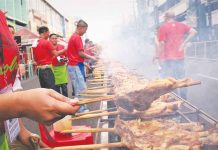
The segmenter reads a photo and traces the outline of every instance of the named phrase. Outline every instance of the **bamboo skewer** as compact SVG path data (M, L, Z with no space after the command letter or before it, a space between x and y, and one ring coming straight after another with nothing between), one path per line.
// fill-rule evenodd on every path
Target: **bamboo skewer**
M90 133L101 132L115 132L115 129L113 128L85 128L81 129L77 129L65 130L60 133L89 133L92 132Z
M97 71L99 72L93 72L93 75L96 76L104 76L105 72L101 72Z
M106 85L102 86L98 86L89 88L86 89L88 90L101 89L106 88L110 88L114 86L110 85L104 86Z
M95 149L108 148L121 147L126 146L121 142L116 142L118 143L101 144L97 144L83 145L71 146L67 146L52 148L46 148L40 150L86 150Z
M103 72L98 72L100 71L96 72L94 70L93 74L96 75L103 75L105 73Z
M109 89L97 89L93 90L87 90L81 93L84 94L105 94L109 93Z
M102 79L105 78L101 76L99 77L94 76L94 79Z
M112 112L106 112L95 114L89 114L76 117L71 118L71 120L88 119L91 118L98 118L99 117L111 115L115 115L119 114L119 111L114 111Z
M111 81L111 79L94 79L92 80L88 80L88 82L92 82L105 81Z
M77 95L82 96L93 98L94 96L95 98L97 97L110 96L108 95L102 94L96 93L98 94L89 94L83 93L85 94L81 93Z
M182 83L182 82L178 84L177 88L185 87L197 85L201 84L201 81L193 81L186 83L187 82ZM185 80L184 79L184 81L185 81Z
M89 114L93 114L97 113L108 112L106 111L117 109L115 108L108 108L110 109L100 110L96 110L88 112L78 113L77 113L74 115L79 116Z
M110 82L95 82L91 83L88 84L92 85L105 84L110 84Z
M98 97L100 98L91 99L87 99L82 101L78 101L77 104L81 105L82 104L86 104L95 102L104 101L109 101L114 100L112 99L116 96L110 95L112 96Z

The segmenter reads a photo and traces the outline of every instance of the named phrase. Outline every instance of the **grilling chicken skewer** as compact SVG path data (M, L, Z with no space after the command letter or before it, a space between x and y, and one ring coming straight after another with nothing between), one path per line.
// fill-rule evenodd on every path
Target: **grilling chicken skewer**
M143 111L147 110L150 106L152 102L159 98L161 96L172 91L177 88L185 87L200 84L200 82L198 81L192 81L194 80L188 78L186 79L177 80L173 78L169 78L165 79L157 80L149 82L145 88L127 93L124 95L120 94L122 95L117 94L117 96L113 99L117 100L115 102L118 107L120 107L128 112L133 113L135 109L136 110L139 111ZM95 94L85 94L81 93L81 96L98 97L103 95Z
M121 140L120 147L125 146L132 150L199 150L203 144L214 145L218 145L218 131L209 131L205 130L201 124L193 122L187 123L178 123L172 120L166 120L158 119L160 120L143 121L139 120L125 121L120 120L116 120L114 128L106 128L82 129L78 130L76 129L65 131L62 133L89 132L114 132L121 136ZM91 148L95 148L96 144Z
M75 115L78 117L73 117L72 120L86 119L102 117L103 116L113 115L124 114L130 116L134 116L138 118L150 118L159 115L165 115L170 113L176 110L180 107L183 102L181 101L169 102L165 102L158 100L157 100L152 103L150 108L144 111L137 111L129 112L121 108L117 108L119 109L116 111L107 112L106 110L97 110L85 113L86 114Z

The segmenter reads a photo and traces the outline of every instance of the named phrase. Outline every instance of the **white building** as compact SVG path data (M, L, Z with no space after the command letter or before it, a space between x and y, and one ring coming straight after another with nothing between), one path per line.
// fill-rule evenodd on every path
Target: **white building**
M68 19L67 19L55 8L46 0L27 0L27 7L29 15L28 24L30 30L34 33L38 34L37 31L37 29L41 26L47 26L50 30L51 33L55 33L65 37L68 32Z

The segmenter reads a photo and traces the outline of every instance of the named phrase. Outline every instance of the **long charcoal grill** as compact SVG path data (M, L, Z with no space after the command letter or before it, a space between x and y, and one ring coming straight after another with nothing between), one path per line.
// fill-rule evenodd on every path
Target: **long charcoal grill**
M218 128L218 121L214 118L210 116L206 113L198 108L194 106L189 102L188 101L177 96L177 95L173 93L170 95L170 99L174 101L182 101L184 102L179 110L176 111L172 113L165 115L160 115L155 117L149 118L140 118L143 120L149 120L157 118L166 119L171 119L180 122L197 122L202 123L205 127L205 129ZM114 127L114 123L117 117L116 115L114 116L109 116L106 118L102 118L99 120L99 124L107 124L107 127L113 128ZM110 143L118 142L120 141L120 137L117 135L112 133L108 133L108 137L107 141ZM218 146L215 146L203 145L202 150L218 150ZM136 119L138 118L129 117L120 115L119 118L123 120L129 120ZM117 107L112 103L114 102L107 102L107 107L109 108L113 108ZM126 148L110 148L110 150L129 150ZM96 141L96 142L101 141L103 140L98 139L103 137L101 136L102 135L98 135ZM106 137L104 135L103 139L104 138ZM103 133L98 133L101 134Z

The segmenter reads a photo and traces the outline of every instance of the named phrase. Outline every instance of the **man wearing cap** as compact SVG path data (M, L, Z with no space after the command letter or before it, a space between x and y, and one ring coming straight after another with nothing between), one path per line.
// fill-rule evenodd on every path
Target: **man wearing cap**
M158 52L156 57L157 59L158 57L161 68L161 77L165 78L166 77L173 77L177 79L180 79L185 77L184 56L184 48L186 44L197 32L195 29L183 23L177 22L174 18L175 16L173 12L166 12L164 16L165 22L165 23L160 26L158 33L159 47ZM181 89L178 94L184 98L186 98L186 93L185 89Z

